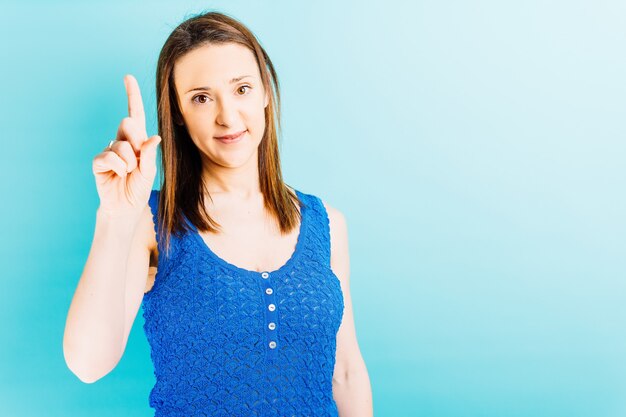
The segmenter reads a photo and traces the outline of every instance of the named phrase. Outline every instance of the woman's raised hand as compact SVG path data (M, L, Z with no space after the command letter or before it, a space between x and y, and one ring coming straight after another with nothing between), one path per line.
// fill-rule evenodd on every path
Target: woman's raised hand
M118 129L116 139L112 144L110 149L106 149L93 159L93 171L100 200L99 210L115 215L138 215L147 204L156 174L156 159L157 147L162 139L157 135L147 138L144 108L138 83L132 75L128 74L124 78L128 102L128 110L129 116L122 119Z

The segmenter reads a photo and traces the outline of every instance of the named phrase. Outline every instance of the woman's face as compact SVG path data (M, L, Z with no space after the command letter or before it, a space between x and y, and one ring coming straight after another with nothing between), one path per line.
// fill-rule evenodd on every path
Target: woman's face
M225 167L238 167L250 161L257 163L257 150L265 130L265 117L264 110L268 103L254 54L247 48L238 44L230 43L218 45L207 45L196 48L179 58L174 65L174 79L180 107L186 128L192 140L201 152L204 163L215 164ZM236 133L245 131L237 143L225 143L215 138Z

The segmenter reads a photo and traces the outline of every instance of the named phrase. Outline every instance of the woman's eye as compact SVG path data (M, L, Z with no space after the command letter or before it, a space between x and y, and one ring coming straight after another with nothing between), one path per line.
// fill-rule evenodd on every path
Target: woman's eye
M239 91L244 88L247 87L249 89L251 89L251 87L247 85L241 85L243 86L239 87L238 91Z
M208 98L207 96L203 94L199 94L199 95L193 97L193 101L198 104L202 104L206 103ZM205 100L201 100L199 101L195 99L200 99L198 98L202 98Z

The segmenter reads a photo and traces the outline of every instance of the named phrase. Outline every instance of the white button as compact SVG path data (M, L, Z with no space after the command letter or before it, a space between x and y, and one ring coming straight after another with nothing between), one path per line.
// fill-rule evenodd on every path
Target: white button
M270 330L274 330L276 328L276 324L274 322L270 322L268 325L268 326Z
M271 295L273 292L272 288L267 288L265 292L267 293L265 294Z
M270 311L274 311L276 308L277 307L273 304L269 304L268 307L268 308Z
M264 272L260 275L265 279L267 279L269 277L269 273L265 272Z
M276 347L276 343L275 341L271 341L269 344L269 347L273 349Z

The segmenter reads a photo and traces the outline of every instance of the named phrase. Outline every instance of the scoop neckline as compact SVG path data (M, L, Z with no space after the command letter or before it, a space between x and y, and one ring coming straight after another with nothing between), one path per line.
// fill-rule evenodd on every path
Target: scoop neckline
M267 270L259 271L247 269L236 265L222 258L213 251L204 240L200 234L196 226L187 219L192 228L191 233L198 246L221 266L225 267L238 273L256 276L260 276L266 273L272 275L277 274L281 274L289 270L296 261L303 249L305 237L308 227L308 218L309 218L307 205L304 201L303 194L293 187L299 201L301 218L299 228L298 235L295 248L290 257L282 266L272 271Z

